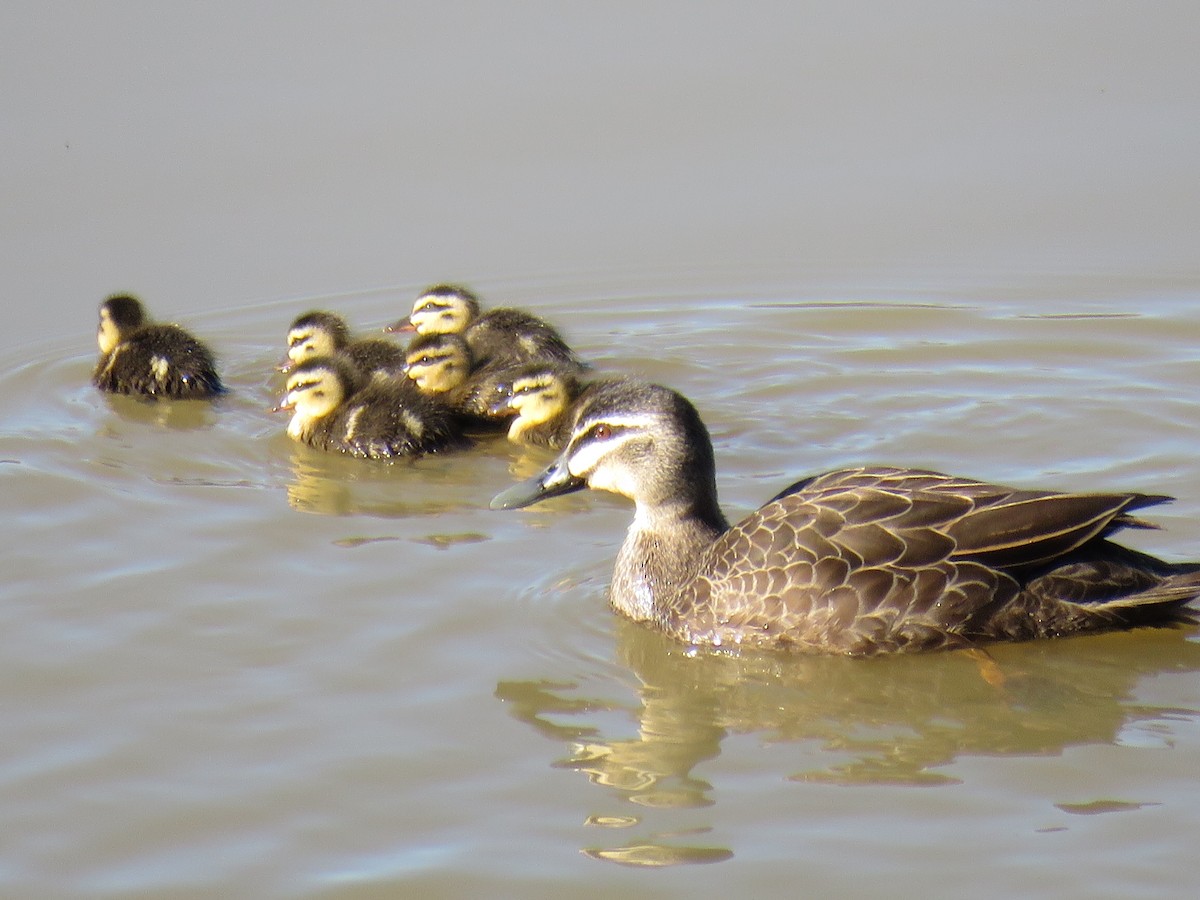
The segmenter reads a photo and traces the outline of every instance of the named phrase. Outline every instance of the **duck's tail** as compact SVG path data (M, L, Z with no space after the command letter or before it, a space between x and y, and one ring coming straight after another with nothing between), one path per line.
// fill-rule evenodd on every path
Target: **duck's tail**
M1195 623L1200 612L1188 604L1200 597L1200 570L1166 576L1159 584L1130 595L1083 606L1087 612L1107 618L1117 627Z

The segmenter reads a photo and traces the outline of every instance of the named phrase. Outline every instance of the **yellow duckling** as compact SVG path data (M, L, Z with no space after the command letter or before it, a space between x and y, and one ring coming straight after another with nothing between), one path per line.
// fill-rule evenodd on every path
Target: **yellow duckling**
M191 399L210 398L224 392L211 351L192 335L177 325L149 323L140 300L128 295L115 295L100 304L97 337L100 356L92 377L93 384L102 391L160 399Z
M497 308L482 314L479 299L467 289L457 285L439 284L426 289L414 302L410 316L389 326L385 330L395 332L416 332L423 336L439 334L460 334L467 343L477 366L501 366L538 361L548 361L581 368L582 363L556 330L543 320L531 314L512 308Z
M288 375L285 393L275 411L292 411L287 433L294 439L319 449L339 451L356 457L380 459L415 456L466 447L470 442L455 426L447 412L424 397L406 380L374 378L358 370L349 360L336 356L312 358L298 364Z
M552 364L535 363L501 371L491 387L491 413L497 416L514 413L507 434L509 441L520 445L561 449L570 435L573 409L598 382L586 385L580 381L575 370Z
M346 321L340 316L328 311L314 310L298 316L290 326L286 337L287 355L279 369L286 373L297 364L311 358L341 354L364 372L392 376L402 374L405 361L404 349L391 341L380 338L367 338L353 339Z
M489 383L493 369L476 367L469 347L464 339L456 334L432 334L413 338L406 353L406 373L422 394L456 415L465 426L493 428L510 415L506 410L495 414L481 397L481 386Z

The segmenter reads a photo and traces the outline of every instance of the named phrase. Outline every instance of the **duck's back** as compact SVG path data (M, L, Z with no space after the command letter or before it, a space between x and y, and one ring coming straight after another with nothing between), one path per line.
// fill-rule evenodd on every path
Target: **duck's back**
M206 346L180 327L168 324L143 326L100 359L93 376L93 383L102 390L114 393L181 399L206 398L219 394L224 390L211 353Z
M796 484L717 538L697 564L694 578L680 578L677 593L662 605L667 629L688 640L797 648L859 655L971 645L980 641L1032 639L1168 619L1200 589L1200 578L1110 544L1102 538L1116 528L1142 525L1126 512L1166 498L1133 494L1068 494L1022 491L927 472L899 469L855 469L830 473Z

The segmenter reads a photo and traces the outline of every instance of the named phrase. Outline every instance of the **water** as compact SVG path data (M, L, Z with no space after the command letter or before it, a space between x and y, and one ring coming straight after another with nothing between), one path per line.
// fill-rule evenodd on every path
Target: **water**
M1146 897L1190 894L1200 876L1192 846L1200 800L1200 633L1194 627L997 648L994 669L959 654L867 661L695 655L610 613L603 592L630 510L615 497L577 495L523 512L492 513L486 501L546 460L495 440L465 455L390 466L343 459L294 445L268 410L282 385L272 371L288 321L313 305L340 309L363 331L395 319L427 281L467 279L491 302L519 304L553 320L599 369L638 373L676 386L696 402L715 436L722 501L738 517L804 473L860 462L910 463L1025 486L1143 490L1177 495L1131 543L1172 560L1200 559L1196 381L1200 324L1196 180L1197 15L1190 6L972 9L934 4L867 17L847 10L655 6L641 13L478 6L417 13L387 7L169 10L131 5L7 8L4 43L7 197L0 224L10 295L0 378L0 472L6 576L0 584L0 683L6 742L0 758L0 894L24 897L680 896L910 893ZM231 394L211 407L99 397L90 387L95 306L108 291L138 290L154 313L186 323L218 349Z

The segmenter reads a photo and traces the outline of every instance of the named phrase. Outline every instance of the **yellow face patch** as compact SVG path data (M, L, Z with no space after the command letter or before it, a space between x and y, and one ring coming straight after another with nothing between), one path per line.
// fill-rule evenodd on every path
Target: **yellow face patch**
M288 345L287 356L294 363L299 363L310 357L331 355L335 352L334 341L331 335L325 330L316 328L301 328L289 332L287 340Z
M101 309L99 316L99 322L97 334L97 339L100 352L104 354L110 353L120 342L119 332L107 309Z
M453 295L436 295L417 298L410 317L411 323L418 333L422 335L459 333L466 328L470 314L468 307L462 299Z

